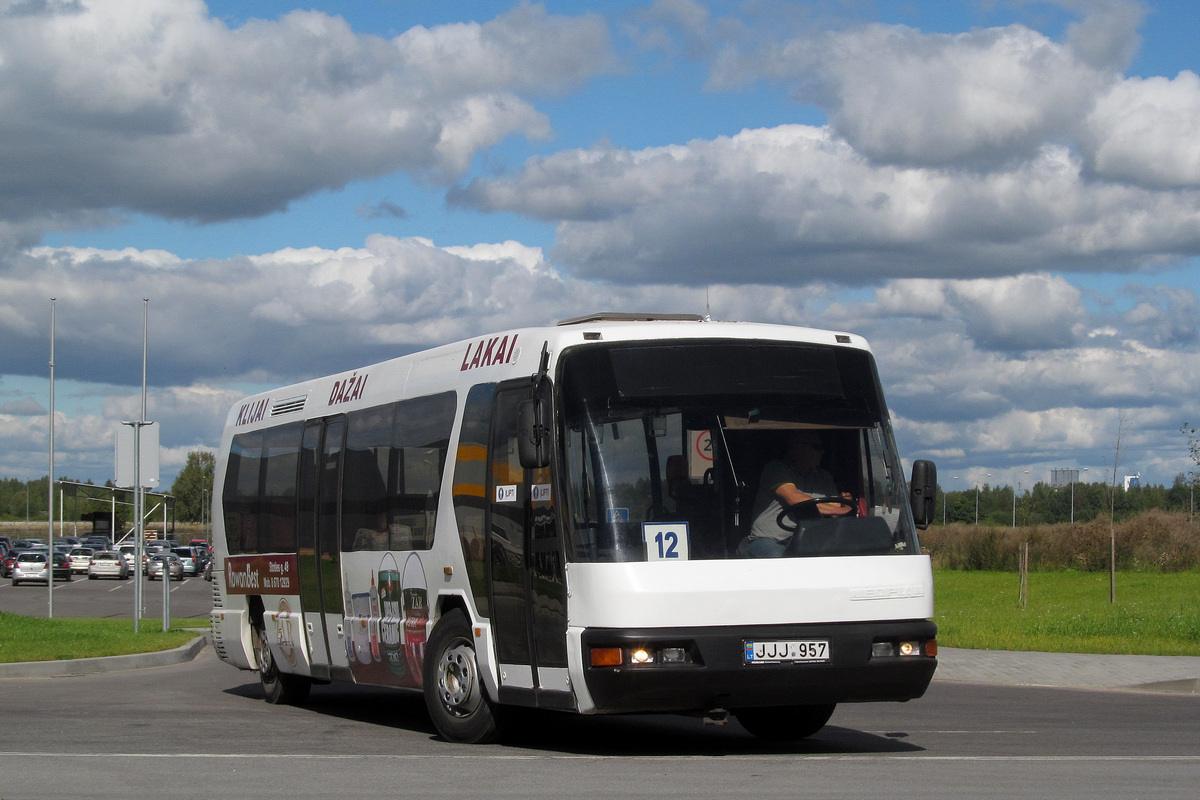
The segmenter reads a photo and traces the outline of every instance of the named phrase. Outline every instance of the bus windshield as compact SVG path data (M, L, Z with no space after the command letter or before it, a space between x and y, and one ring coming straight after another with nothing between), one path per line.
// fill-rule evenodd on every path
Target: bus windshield
M767 532L787 557L919 554L904 481L870 353L852 347L721 341L616 344L581 347L563 354L559 382L567 505L569 559L579 562L643 561L660 558L721 559L753 557L748 541ZM814 456L794 485L816 480L806 494L828 498L827 504L772 505L773 487L789 459L789 441L803 439Z

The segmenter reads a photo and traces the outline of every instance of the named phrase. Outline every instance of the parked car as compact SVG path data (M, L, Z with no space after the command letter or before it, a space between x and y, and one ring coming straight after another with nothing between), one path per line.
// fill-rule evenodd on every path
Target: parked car
M78 546L92 549L95 552L106 551L110 551L114 549L112 542L106 537L96 538L98 537L91 537L81 542Z
M38 547L14 547L8 551L8 552L0 563L0 576L5 577L11 577L12 571L19 556L25 552L40 552L44 554L48 551L44 546Z
M196 553L189 547L178 547L172 549L171 553L178 557L182 563L184 574L194 576L198 575L202 566L198 561Z
M124 544L117 547L116 552L118 552L126 562L131 572L133 572L136 555L136 547L133 545Z
M149 580L163 579L164 569L168 570L170 580L183 580L183 565L180 559L173 554L164 553L151 556L148 561L146 574Z
M72 572L86 574L93 556L96 551L91 548L83 547L71 548L68 555Z
M18 556L11 575L14 586L27 581L48 582L48 564L52 559L53 567L53 576L55 580L72 581L72 572L68 558L63 555L51 554L41 550L31 550L22 553Z
M103 577L112 577L121 580L129 579L131 572L129 565L120 553L113 551L101 551L96 553L91 558L87 572L89 580L93 580Z

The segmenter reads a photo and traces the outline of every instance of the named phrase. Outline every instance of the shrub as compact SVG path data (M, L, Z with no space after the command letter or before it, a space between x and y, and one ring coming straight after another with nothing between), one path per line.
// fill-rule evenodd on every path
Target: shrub
M1087 572L1107 571L1110 567L1112 541L1115 530L1117 566L1119 571L1176 572L1200 569L1200 522L1189 521L1188 514L1151 510L1112 526L1107 515L1085 522L1021 527L957 524L933 527L921 534L922 550L930 555L935 568L974 571L1017 571L1021 543L1028 542L1030 546L1030 568L1034 570L1077 570Z

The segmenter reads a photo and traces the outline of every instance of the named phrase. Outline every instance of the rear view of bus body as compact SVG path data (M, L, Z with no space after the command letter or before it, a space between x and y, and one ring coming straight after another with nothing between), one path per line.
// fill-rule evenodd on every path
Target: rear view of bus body
M903 475L872 355L865 341L850 334L669 315L599 315L470 340L247 398L230 410L218 459L213 515L218 566L211 622L217 654L236 667L258 670L269 701L302 702L312 684L339 680L422 690L438 733L453 741L488 741L501 732L507 706L540 707L580 713L673 712L736 718L760 737L799 738L819 730L839 702L905 701L923 695L936 667L932 572L915 533L928 522L937 477L930 462L915 462L911 487ZM798 434L816 451L837 495L780 511L773 559L751 556L759 482Z

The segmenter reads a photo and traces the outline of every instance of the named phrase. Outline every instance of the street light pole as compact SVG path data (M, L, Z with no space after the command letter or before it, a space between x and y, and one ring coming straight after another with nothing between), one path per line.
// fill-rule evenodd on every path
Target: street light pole
M1015 530L1016 524L1016 507L1017 493L1021 487L1021 482L1018 480L1014 482L1017 484L1013 491L1012 521L1012 526ZM1029 474L1029 470L1025 470L1023 474L1027 475Z
M55 440L54 434L55 394L55 306L56 298L51 297L51 321L49 375L50 379L48 428L49 448L48 495L48 531L47 574L48 596L48 618L53 618L53 577L54 555L54 466L55 462L54 455Z
M948 497L945 491L943 491L943 527L945 527L947 523L946 522L946 509ZM957 480L959 476L953 476L953 480Z

